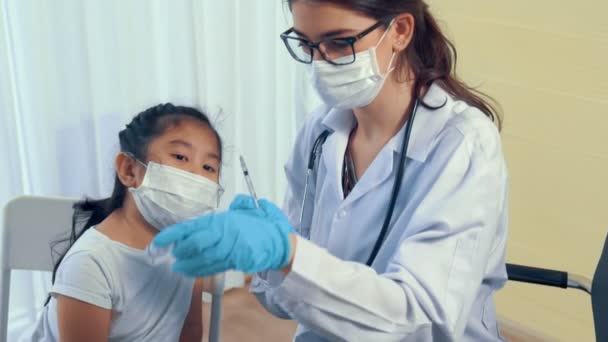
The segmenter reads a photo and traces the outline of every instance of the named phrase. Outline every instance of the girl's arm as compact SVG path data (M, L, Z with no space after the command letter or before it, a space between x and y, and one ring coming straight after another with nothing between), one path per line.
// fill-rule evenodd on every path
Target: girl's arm
M111 310L106 309L69 297L61 295L57 295L57 312L59 335L59 342L78 342L82 341L97 342L107 342L108 338L111 320Z
M194 282L192 298L190 309L184 323L179 342L201 342L203 335L202 308L202 292L207 289L209 283L208 278L199 278Z

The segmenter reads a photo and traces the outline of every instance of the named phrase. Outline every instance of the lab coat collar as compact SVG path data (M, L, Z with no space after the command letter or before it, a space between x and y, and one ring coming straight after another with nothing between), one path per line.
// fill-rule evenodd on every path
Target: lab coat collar
M407 157L420 162L424 162L428 155L431 144L433 140L444 126L449 117L452 100L448 93L435 83L430 86L428 91L424 98L424 103L429 106L436 107L443 106L438 109L430 109L426 107L421 103L419 104L411 134L410 140L407 153ZM341 110L331 108L322 122L325 127L336 132L341 132L345 134L349 134L356 124L356 119L353 114L352 110ZM400 130L387 144L396 153L401 153L401 148L405 133L407 122Z

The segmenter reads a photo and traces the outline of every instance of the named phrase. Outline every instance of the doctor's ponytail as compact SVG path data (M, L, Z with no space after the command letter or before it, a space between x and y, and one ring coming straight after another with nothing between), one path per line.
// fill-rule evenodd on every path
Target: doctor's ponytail
M208 126L215 135L219 146L220 162L222 158L222 140L206 114L194 108L175 105L168 103L152 107L138 114L132 120L119 134L120 151L129 153L137 159L145 162L148 160L147 151L150 143L172 125L178 124L182 120L186 118L193 118ZM52 243L51 248L54 264L52 276L52 283L54 284L57 272L61 263L71 246L90 228L99 224L117 209L121 208L128 190L122 183L116 174L111 196L104 199L96 200L87 198L74 204L73 208L72 227L69 236L65 238ZM49 303L51 297L48 295L45 305ZM61 244L64 248L59 248Z

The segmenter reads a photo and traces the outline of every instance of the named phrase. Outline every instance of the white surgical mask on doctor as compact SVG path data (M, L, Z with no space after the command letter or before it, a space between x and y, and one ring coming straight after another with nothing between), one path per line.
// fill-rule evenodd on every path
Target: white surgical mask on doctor
M376 45L364 51L356 53L354 62L350 64L340 65L334 65L324 60L316 60L311 63L309 67L310 74L313 85L321 98L326 104L337 109L349 109L367 106L373 101L380 91L388 75L394 68L392 65L395 55L394 51L388 65L388 71L384 74L381 73L378 63L376 51L378 46L383 40L392 24L392 21ZM351 59L352 55L339 58L333 61L338 62L342 59Z
M216 209L219 203L219 199L223 191L220 185L206 178L171 166L159 164L151 161L146 165L130 156L146 168L145 175L141 184L136 188L129 188L139 211L147 222L157 229L161 230L173 224L191 219Z

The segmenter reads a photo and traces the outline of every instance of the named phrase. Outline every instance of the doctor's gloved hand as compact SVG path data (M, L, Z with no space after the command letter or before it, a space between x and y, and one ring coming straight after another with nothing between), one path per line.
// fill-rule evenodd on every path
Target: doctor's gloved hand
M154 246L162 247L174 244L173 253L176 259L173 270L192 277L200 277L214 274L230 270L236 270L248 273L282 269L289 261L291 250L289 235L294 231L287 219L280 209L270 202L265 200L259 200L260 209L256 208L252 198L244 195L239 195L233 201L228 211L202 216L196 219L180 223L167 228L158 234L153 241Z

